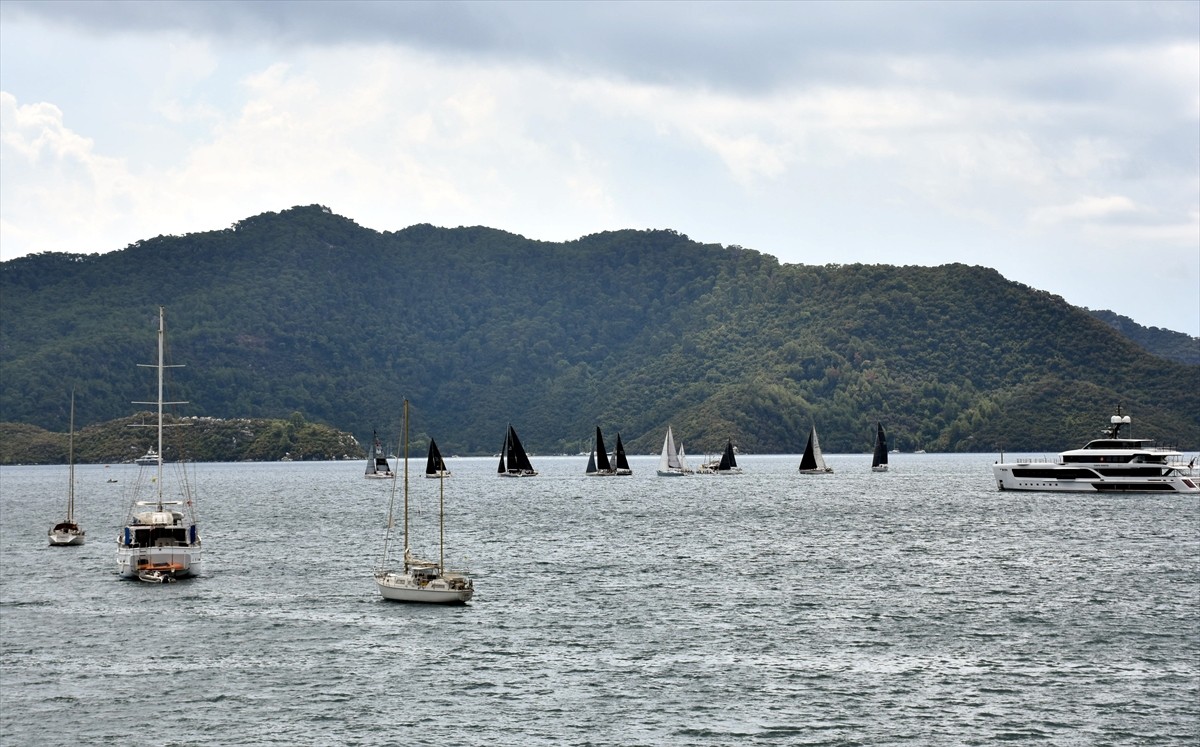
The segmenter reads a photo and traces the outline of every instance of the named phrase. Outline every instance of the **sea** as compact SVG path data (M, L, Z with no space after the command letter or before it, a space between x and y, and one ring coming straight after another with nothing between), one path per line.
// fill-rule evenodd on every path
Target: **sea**
M997 492L990 468L996 455L893 454L889 473L871 473L868 455L832 455L832 475L800 476L797 456L741 455L742 476L656 477L654 456L633 456L633 477L584 477L584 456L532 456L537 478L499 479L492 458L449 458L450 479L428 481L410 462L408 532L415 553L470 570L477 591L465 607L383 602L371 576L382 561L389 511L403 534L403 481L365 480L362 462L198 464L193 467L205 554L202 576L161 586L117 577L114 548L137 466L77 466L77 518L89 534L84 547L50 548L45 532L65 514L66 467L0 467L0 744L9 745L1193 745L1200 743L1200 499L1189 497Z

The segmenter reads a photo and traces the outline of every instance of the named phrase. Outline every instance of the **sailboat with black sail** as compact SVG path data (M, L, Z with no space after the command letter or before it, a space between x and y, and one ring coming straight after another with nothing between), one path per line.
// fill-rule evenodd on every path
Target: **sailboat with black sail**
M435 479L450 477L451 473L446 464L439 450L435 440L431 438L427 458L425 470L425 477Z
M620 433L617 433L616 444L614 450L614 474L618 476L628 476L633 474L624 449Z
M616 471L609 461L601 430L599 426L596 427L594 446L589 458L585 474L589 476L608 476L615 475Z
M514 428L509 424L507 430L504 444L501 450L497 474L506 477L531 477L539 474L534 469L520 441Z
M731 475L742 474L742 469L737 465L736 458L736 452L731 440L727 440L727 443L719 459L704 464L701 468L701 472L709 474L726 475Z
M810 427L810 433L802 459L798 469L801 474L819 474L832 473L833 471L825 462L821 451L815 425Z
M888 453L886 437L884 430L881 423L877 423L877 431L872 460L872 471L879 472L886 472L888 469Z
M50 546L78 546L84 544L86 533L76 522L74 516L74 490L75 486L74 465L74 390L72 388L70 410L70 428L68 458L68 484L66 518L54 525L48 532Z
M395 564L390 556L393 540L394 523L390 520L393 515L395 496L395 479L388 511L389 520L385 537L383 559L373 575L382 599L394 601L441 604L465 604L473 597L473 581L465 571L450 571L445 568L445 524L444 475L439 476L439 553L437 561L414 558L410 545L409 520L408 442L408 400L404 404L404 456L402 562Z
M163 459L164 405L179 405L187 402L164 402L164 371L178 366L165 364L165 310L159 306L158 323L158 356L156 364L137 364L157 370L157 398L155 402L137 402L133 404L154 404L157 408L156 423L133 427L155 427L157 434L157 453L160 458L150 467L141 466L133 491L133 499L117 543L117 571L124 578L134 578L153 583L161 583L197 575L201 572L201 544L193 489L186 472L184 459L175 459L172 464L173 480L169 499L165 480ZM151 479L147 480L147 473L152 473Z

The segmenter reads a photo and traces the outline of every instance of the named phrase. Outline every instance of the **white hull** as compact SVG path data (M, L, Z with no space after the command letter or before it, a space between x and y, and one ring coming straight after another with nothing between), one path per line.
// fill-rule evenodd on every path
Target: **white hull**
M888 472L888 465L876 465L871 468L873 472Z
M822 469L800 469L799 474L817 475L818 474L828 474L833 472L832 468L826 468Z
M465 604L473 597L473 589L470 579L458 574L449 574L429 580L416 577L410 573L390 571L375 573L375 581L382 598L393 601L440 604Z
M525 470L523 471L509 471L498 473L498 476L503 477L530 477L537 476L537 471L533 470Z
M365 479L394 479L394 475L389 473L371 473L365 475Z
M85 532L60 532L50 531L48 537L50 546L79 546L85 543Z
M660 469L656 470L657 476L668 477L686 476L691 473L679 470L664 470Z
M201 547L166 547L132 548L119 547L117 553L117 570L122 578L137 578L146 571L158 571L175 578L185 578L199 575L202 569L201 558Z
M1110 476L1079 477L1079 467L1060 467L1047 463L996 463L993 468L998 490L1007 491L1114 493L1173 493L1200 494L1200 486L1192 479L1179 475L1136 477ZM1057 468L1072 476L1056 477L1052 474ZM1022 471L1036 473L1029 476L1020 476Z
M445 471L431 473L427 473L423 476L430 479L437 479L448 478L452 476L452 472L449 470L443 470Z

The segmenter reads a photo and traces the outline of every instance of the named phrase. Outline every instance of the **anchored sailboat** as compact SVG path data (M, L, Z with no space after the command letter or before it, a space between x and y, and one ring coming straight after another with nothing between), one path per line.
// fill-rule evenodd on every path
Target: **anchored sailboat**
M826 465L820 447L814 424L810 430L808 441L798 470L802 474L817 474L832 473L833 469Z
M67 507L65 520L56 524L48 532L50 546L76 546L85 544L85 532L74 520L74 489L75 485L74 470L74 388L71 393L70 418L69 455Z
M506 434L505 441L501 451L497 473L501 476L512 477L530 477L539 474L534 469L513 427L509 424Z
M408 441L408 401L404 400L404 471L403 494L403 560L399 567L393 569L389 554L392 539L393 523L390 518L393 514L395 495L394 483L388 514L389 518L382 565L373 572L377 587L383 599L397 601L442 604L464 604L473 597L473 581L465 572L446 570L444 560L444 475L439 476L439 556L436 562L413 558L409 541Z
M877 431L872 460L872 471L879 472L886 472L888 469L888 453L885 433L881 423L877 423Z
M178 478L175 489L178 494L172 501L164 499L164 465L161 457L163 453L164 405L186 404L186 402L164 402L164 370L178 366L165 364L165 309L159 306L158 333L158 358L156 364L139 364L157 370L157 400L153 402L137 402L133 404L153 404L157 406L157 418L155 424L133 427L154 427L157 431L157 458L153 466L154 476L148 488L145 484L146 467L139 470L139 478L133 489L133 500L117 542L117 570L122 577L160 583L199 574L201 570L201 543L193 494L182 460L176 460L174 467ZM147 490L152 494L148 498L143 495Z
M438 448L435 440L431 438L428 453L425 470L425 477L428 478L438 479L451 476L451 472L448 468Z
M681 443L677 449L676 447L671 426L669 425L666 434L656 475L663 476L680 476L692 474L692 470L688 467Z

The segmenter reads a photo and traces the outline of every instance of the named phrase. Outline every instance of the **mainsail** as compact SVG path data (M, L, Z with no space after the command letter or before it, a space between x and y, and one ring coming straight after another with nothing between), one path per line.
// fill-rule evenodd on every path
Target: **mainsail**
M885 433L881 423L877 423L878 429L874 449L872 463L872 468L886 467L888 463L888 453Z

